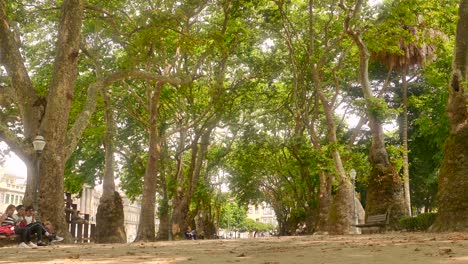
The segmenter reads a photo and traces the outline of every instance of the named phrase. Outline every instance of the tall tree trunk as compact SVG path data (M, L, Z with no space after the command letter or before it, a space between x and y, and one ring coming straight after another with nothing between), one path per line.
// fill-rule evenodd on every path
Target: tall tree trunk
M168 186L166 178L166 161L169 157L168 152L168 147L166 143L162 147L162 152L160 158L160 169L158 187L158 193L163 197L162 201L159 201L160 210L159 211L159 217L160 223L157 235L157 240L169 240L172 236L170 238L169 231L171 227L170 211L171 209L169 203ZM171 179L168 180L171 181Z
M68 228L65 220L63 196L64 184L64 172L67 153L64 147L68 143L66 140L69 116L74 95L75 82L77 77L77 71L79 48L81 37L83 2L78 0L63 1L62 9L62 13L57 44L57 52L54 67L54 73L47 96L47 106L39 129L47 142L42 158L39 174L41 178L39 188L39 212L43 220L50 220L57 230L58 234L68 234Z
M345 30L356 45L359 51L359 80L366 102L367 114L372 137L372 141L369 156L369 160L372 167L368 183L368 190L366 202L366 216L379 213L390 212L392 225L396 225L399 218L406 212L404 202L402 183L399 175L395 170L394 166L390 163L387 151L386 152L382 122L378 116L378 111L385 111L378 105L377 100L372 93L368 73L369 58L370 56L368 49L362 38L362 33L356 30L354 26L351 26L351 20L358 20L362 7L362 1L357 1L353 10L347 8L343 0L340 0L340 6L347 12L347 16L345 20Z
M111 101L105 90L102 90L102 95L104 99L106 128L104 141L105 155L105 165L103 181L103 191L97 211L96 220L96 243L126 243L126 235L124 223L124 216L123 203L119 193L115 190L114 161L114 147L115 125L113 110L111 105Z
M353 186L346 174L342 161L341 156L337 148L335 147L331 154L333 159L338 182L338 190L333 200L332 210L330 210L329 225L329 232L335 234L341 234L350 233L352 230L351 226L354 222L354 195ZM323 93L319 74L317 69L312 69L312 72L315 85L317 89L317 93L322 103L325 114L327 126L327 137L330 143L337 146L339 143L336 134L336 127L333 114L332 106Z
M315 232L320 233L324 233L328 232L329 228L329 217L330 209L332 202L332 194L331 192L332 188L333 176L325 171L319 171L319 192L318 201L319 205L318 209L317 218L315 226ZM319 139L315 130L315 126L313 120L308 124L308 131L310 140L315 149L320 153L322 152L322 148ZM315 101L314 112L314 117L318 116L319 108L319 98L316 97Z
M407 81L408 71L408 67L409 66L405 65L401 75L402 81L402 105L403 109L402 118L402 142L404 150L403 155L403 172L404 192L404 196L405 204L407 211L407 215L411 216L412 214L411 206L410 187L409 163L408 158L408 108L407 97L408 85Z
M331 189L332 185L330 180L332 177L328 175L324 171L320 171L319 174L320 185L318 201L319 203L318 214L318 218L316 222L316 226L315 228L317 233L319 234L328 232L329 228L329 223L330 207L332 202Z
M449 89L449 100L447 108L450 127L450 134L445 146L444 159L440 168L439 183L438 212L438 216L431 230L440 231L468 231L468 123L468 19L468 0L461 0L459 8L459 20L457 26L455 46L452 73Z
M194 219L190 219L189 208L190 203L198 187L203 161L205 160L208 149L210 136L214 128L217 123L217 119L208 121L207 128L202 128L195 137L195 139L192 143L191 148L191 160L189 169L187 173L187 180L188 188L183 192L178 192L178 197L175 199L173 219L172 217L174 229L173 227L174 236L182 237L182 231L183 233ZM195 225L190 227L194 229Z
M177 187L176 188L174 196L171 201L173 201L171 211L172 209L171 226L171 231L173 236L180 236L186 230L188 225L185 221L186 216L188 212L188 207L185 203L185 196L188 191L188 183L183 171L184 167L183 165L185 148L186 130L182 122L179 124L181 128L177 150L175 157L176 161L176 171L174 179ZM198 142L198 137L196 134L194 141ZM192 144L192 156L194 153L194 148Z
M161 92L164 84L161 82L156 83L155 91L151 92L152 95L149 99L149 141L148 158L144 178L144 185L142 199L142 203L140 215L140 221L135 241L155 241L155 215L156 195L158 167L158 162L161 150L158 122L159 116L158 110Z

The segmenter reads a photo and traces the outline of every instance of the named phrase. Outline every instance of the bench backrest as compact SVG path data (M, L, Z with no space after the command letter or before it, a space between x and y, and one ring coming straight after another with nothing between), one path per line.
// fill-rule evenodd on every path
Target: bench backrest
M366 223L388 223L388 215L386 212L385 214L369 215L367 220Z

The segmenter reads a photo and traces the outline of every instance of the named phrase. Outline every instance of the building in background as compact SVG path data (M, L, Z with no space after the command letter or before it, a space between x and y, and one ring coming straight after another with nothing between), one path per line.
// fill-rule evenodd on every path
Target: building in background
M26 185L23 178L12 174L8 172L6 172L4 168L0 166L0 212L3 213L3 212L9 204L14 204L15 206L21 204L24 196L25 190Z
M252 219L257 222L261 222L267 224L272 224L273 226L277 226L278 222L274 211L272 207L268 204L264 202L259 205L248 205L247 219L248 218Z

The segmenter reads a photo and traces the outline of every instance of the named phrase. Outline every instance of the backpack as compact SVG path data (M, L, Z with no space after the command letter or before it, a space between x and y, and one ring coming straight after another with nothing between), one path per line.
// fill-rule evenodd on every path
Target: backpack
M14 227L15 226L8 225L6 226L0 226L0 235L4 235L9 236L15 234Z

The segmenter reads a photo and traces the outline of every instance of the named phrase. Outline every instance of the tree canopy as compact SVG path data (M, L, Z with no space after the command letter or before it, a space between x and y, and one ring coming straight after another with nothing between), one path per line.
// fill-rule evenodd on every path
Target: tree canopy
M300 226L306 226L307 232L329 232L341 234L351 232L357 204L369 214L391 211L393 227L397 227L398 219L411 212L438 211L437 191L447 183L438 179L440 175L457 185L464 177L450 177L460 172L440 168L448 152L446 143L468 150L464 137L453 136L466 117L466 105L446 105L466 98L466 77L463 73L463 19L467 1L386 0L381 3L370 1L270 0L116 1L90 1L74 0L54 1L0 0L0 138L29 166L25 204L32 204L35 183L39 182L39 209L45 218L51 218L60 231L65 229L61 191L80 192L83 184L96 185L112 167L119 186L130 199L141 201L143 207L137 240L167 239L169 230L178 237L190 226L200 228L208 235L227 225L244 230L264 230L242 221L245 205L267 202L274 208L281 234L292 234ZM38 134L44 136L47 144L41 156L36 155L31 143ZM468 207L464 204L444 212L445 217ZM160 218L162 228L155 234L154 217ZM352 167L358 172L355 182L349 176ZM111 115L115 124L111 134L108 121ZM228 186L230 198L224 196L222 186ZM449 196L445 190L439 200ZM451 69L454 58L458 64Z

